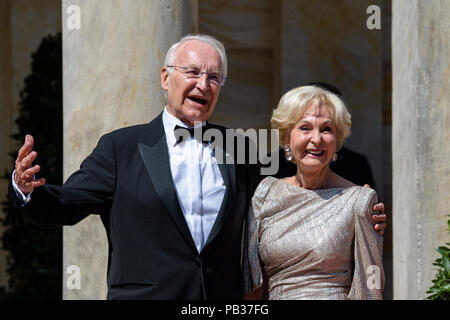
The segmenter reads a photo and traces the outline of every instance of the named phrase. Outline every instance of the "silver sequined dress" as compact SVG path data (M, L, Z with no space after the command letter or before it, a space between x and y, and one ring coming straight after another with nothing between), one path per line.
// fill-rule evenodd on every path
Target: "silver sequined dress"
M268 299L382 299L382 290L384 286L384 272L382 264L382 239L373 228L370 218L373 204L378 201L374 190L357 186L315 190L309 190L288 184L286 181L267 176L258 186L252 199L246 229L243 266L245 292L251 292L263 284L262 264L266 279L266 294Z

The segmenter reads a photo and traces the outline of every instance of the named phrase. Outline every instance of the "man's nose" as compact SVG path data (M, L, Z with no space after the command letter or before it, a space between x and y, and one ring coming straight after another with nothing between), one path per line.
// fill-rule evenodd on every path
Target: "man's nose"
M209 90L210 85L207 73L203 73L199 79L197 81L197 86L200 90L205 91Z

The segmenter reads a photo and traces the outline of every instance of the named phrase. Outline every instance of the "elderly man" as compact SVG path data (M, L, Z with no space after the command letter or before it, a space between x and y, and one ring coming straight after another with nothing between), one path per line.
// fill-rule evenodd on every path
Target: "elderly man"
M45 178L34 180L33 175L40 171L39 165L31 166L38 154L33 150L33 138L28 136L19 152L10 193L22 210L33 222L44 227L52 227L75 224L90 214L99 214L106 230L109 243L108 276L108 299L241 299L241 269L240 264L242 231L247 205L258 177L257 166L228 162L214 153L211 142L193 137L181 141L173 129L199 127L216 129L225 136L225 128L206 123L213 111L226 76L227 62L223 45L213 37L202 35L186 36L169 49L161 74L161 85L167 94L167 105L162 113L149 123L120 129L103 136L94 150L83 162L79 170L72 174L63 186L45 185Z

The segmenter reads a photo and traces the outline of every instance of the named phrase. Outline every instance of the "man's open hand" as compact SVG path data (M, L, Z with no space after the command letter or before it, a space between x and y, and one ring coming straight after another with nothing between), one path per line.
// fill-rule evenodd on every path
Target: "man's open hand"
M46 183L45 178L41 178L36 180L34 179L34 175L40 171L40 166L36 165L32 166L33 161L37 158L37 152L33 151L34 139L31 135L26 135L24 145L19 149L18 156L15 162L15 168L14 181L18 188L26 195L31 192L32 192L34 188L44 185Z
M372 219L374 223L375 223L374 228L378 233L380 236L383 235L386 227L386 216L384 213L384 204L382 203L378 203L374 205L373 210L375 212L372 216Z

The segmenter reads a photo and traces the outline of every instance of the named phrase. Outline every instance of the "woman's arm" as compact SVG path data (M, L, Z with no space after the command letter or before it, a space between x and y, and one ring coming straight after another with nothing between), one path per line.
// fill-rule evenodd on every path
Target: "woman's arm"
M373 204L378 201L376 193L373 189L361 188L362 189L354 208L355 214L354 264L353 277L351 288L348 297L350 299L370 300L373 299L383 299L382 294L384 288L385 278L382 260L383 238L377 234L373 227L371 220L372 210Z

